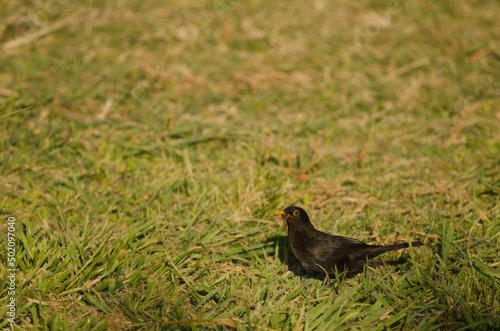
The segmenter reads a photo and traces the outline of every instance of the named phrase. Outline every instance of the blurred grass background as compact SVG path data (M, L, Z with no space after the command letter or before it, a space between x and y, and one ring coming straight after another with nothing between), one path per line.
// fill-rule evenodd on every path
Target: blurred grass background
M103 1L0 1L0 240L5 243L8 216L17 217L18 323L11 326L4 318L7 309L6 248L1 250L0 327L20 330L57 329L166 329L329 330L495 329L500 327L500 213L499 209L500 181L500 33L498 1L459 1L434 3L430 1L256 1L115 0ZM355 237L368 243L385 244L413 239L426 241L426 247L383 255L362 273L341 282L326 282L307 276L289 255L284 231L273 227L272 212L293 204L305 207L317 228L332 233Z

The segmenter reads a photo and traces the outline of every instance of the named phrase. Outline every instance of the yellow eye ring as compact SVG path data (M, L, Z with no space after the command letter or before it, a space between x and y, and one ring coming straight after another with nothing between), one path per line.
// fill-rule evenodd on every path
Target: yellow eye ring
M299 210L295 210L293 213L294 216L298 216L299 214Z

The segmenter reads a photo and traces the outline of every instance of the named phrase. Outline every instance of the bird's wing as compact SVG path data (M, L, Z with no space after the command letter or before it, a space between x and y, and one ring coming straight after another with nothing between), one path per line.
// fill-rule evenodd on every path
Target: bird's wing
M372 246L353 238L329 235L329 234L322 233L317 236L316 235L314 244L308 246L308 256L313 258L308 262L332 267L336 265L339 267L352 265L351 264L359 257L364 255Z
M325 233L319 232L316 237L316 241L314 245L325 249L329 248L330 250L341 249L339 248L345 249L358 248L368 246L367 244L363 242L356 239L347 237L330 235Z

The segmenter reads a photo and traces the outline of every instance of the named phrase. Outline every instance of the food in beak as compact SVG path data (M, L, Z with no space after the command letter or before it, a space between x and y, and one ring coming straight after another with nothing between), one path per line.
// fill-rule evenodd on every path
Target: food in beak
M275 227L277 227L278 226L280 221L284 222L283 223L283 230L285 230L287 224L284 216L284 212L280 211L282 212L277 212L274 214L275 218Z

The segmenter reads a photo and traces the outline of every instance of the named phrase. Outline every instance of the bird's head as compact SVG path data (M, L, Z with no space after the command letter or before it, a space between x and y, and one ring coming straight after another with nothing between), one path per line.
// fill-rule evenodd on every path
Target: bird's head
M276 223L281 219L284 221L283 226L295 224L299 225L300 224L310 224L309 216L307 214L304 209L294 206L290 206L281 211L274 213L274 215L276 218Z

